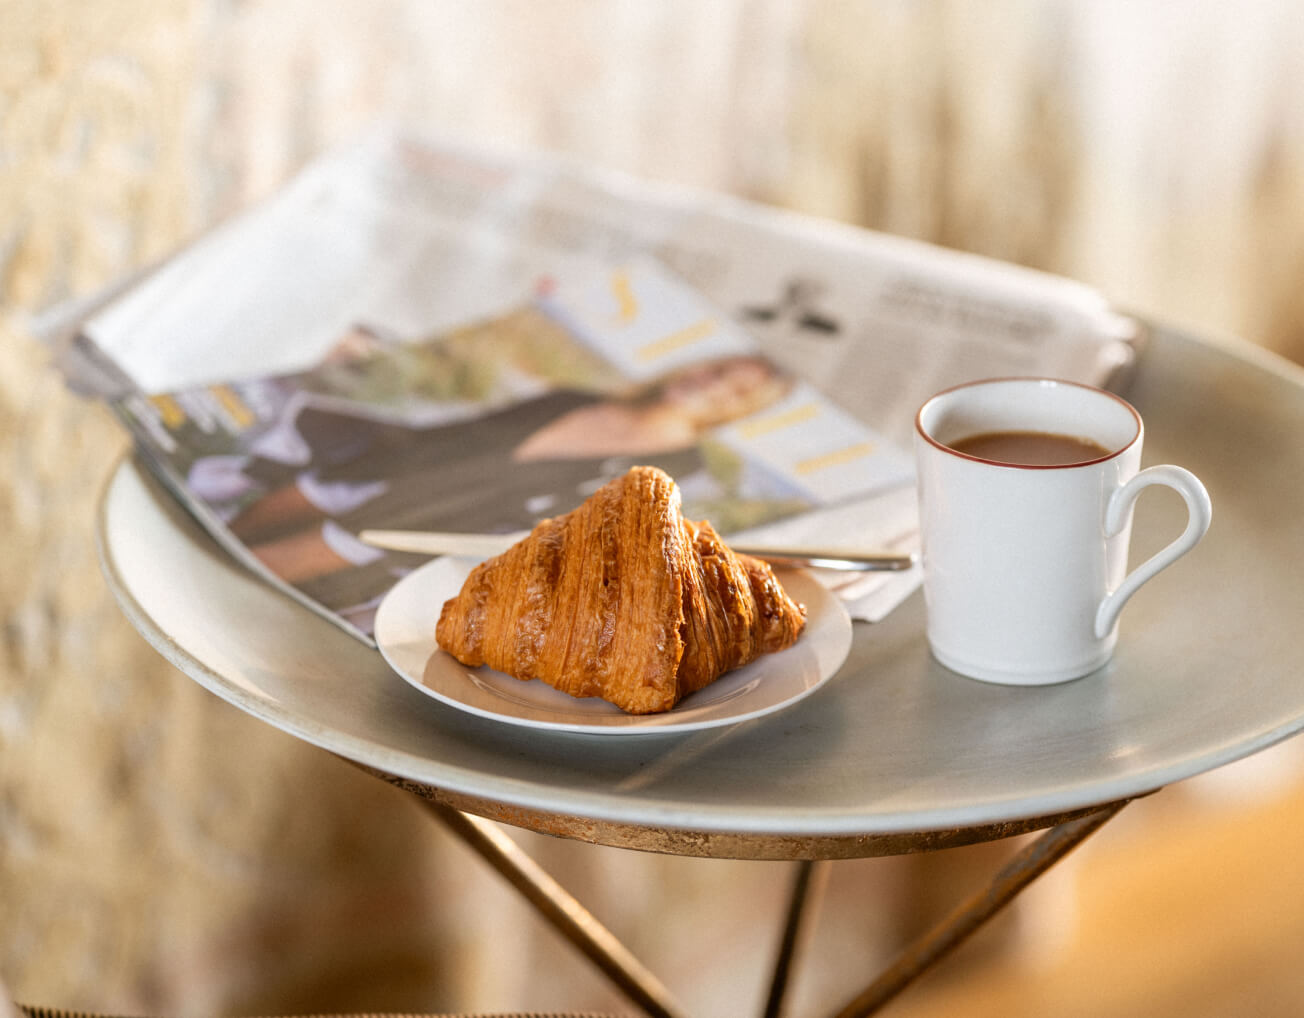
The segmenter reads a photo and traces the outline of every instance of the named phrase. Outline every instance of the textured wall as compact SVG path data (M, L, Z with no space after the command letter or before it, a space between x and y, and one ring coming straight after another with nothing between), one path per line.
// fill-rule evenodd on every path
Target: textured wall
M1214 4L1032 2L887 4L841 0L722 0L712 3L359 0L0 0L0 603L0 975L18 995L67 1006L191 1012L365 1008L611 1006L614 1000L551 936L515 937L536 927L514 899L399 795L223 706L164 664L123 621L100 580L90 533L96 493L123 440L107 416L65 394L24 330L24 315L134 269L275 186L312 154L382 116L473 141L557 149L638 174L715 188L1051 269L1097 284L1122 303L1304 355L1304 66L1304 19L1288 0ZM756 925L777 907L772 871L752 865L640 857L529 838L553 870L581 880L582 895L705 1013L727 1013L731 1000L720 981L688 979L703 935L734 946L725 975L760 978L771 943ZM902 918L887 907L831 912L838 947L886 948ZM912 864L846 866L836 879L884 904Z

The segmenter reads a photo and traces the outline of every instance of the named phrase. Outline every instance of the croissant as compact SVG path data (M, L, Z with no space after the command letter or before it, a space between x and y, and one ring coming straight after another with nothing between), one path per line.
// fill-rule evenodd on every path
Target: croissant
M471 572L458 595L443 604L436 630L437 644L466 666L490 666L522 680L536 678L575 697L600 697L633 714L661 713L730 670L793 644L805 626L805 608L789 599L768 563L730 551L708 522L695 523L682 518L680 491L668 475L654 467L637 467L605 485L574 511L539 523L530 534L501 555L481 563Z

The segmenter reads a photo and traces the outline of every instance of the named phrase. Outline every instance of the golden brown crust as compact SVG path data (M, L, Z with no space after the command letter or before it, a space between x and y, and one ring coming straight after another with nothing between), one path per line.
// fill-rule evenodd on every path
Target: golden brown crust
M468 666L487 665L521 679L538 678L575 697L599 696L634 714L668 711L684 696L766 652L782 649L795 641L805 624L804 609L788 599L767 563L731 552L707 522L695 524L682 518L678 488L657 468L637 467L606 485L570 514L544 521L508 551L475 567L458 595L443 605L436 631L438 645Z

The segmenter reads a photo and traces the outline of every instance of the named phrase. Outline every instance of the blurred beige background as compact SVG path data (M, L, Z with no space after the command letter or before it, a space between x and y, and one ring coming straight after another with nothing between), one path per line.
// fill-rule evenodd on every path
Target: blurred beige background
M124 439L108 416L66 394L26 330L26 315L136 269L275 187L313 154L383 118L479 144L556 150L642 176L699 186L1039 267L1092 283L1126 308L1304 358L1304 8L1290 0L1219 3L894 0L633 0L0 0L0 876L0 979L22 1000L105 1011L201 1014L336 1010L621 1007L618 999L469 854L398 793L234 711L167 666L126 624L100 580L91 533L96 494ZM1300 753L1291 744L1138 804L1027 895L1018 910L893 1007L895 1015L965 1014L1286 1015L1304 1011L1304 884L1294 860L1304 829ZM724 1016L760 1007L784 881L775 866L642 856L519 835L699 1013ZM940 857L839 864L811 967L796 986L795 1014L839 1005L901 936L995 861L983 850Z

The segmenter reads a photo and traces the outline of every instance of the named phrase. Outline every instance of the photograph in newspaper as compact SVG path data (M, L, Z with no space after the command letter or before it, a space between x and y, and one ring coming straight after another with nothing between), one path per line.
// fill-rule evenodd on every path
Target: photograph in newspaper
M152 466L229 549L310 605L366 639L380 598L422 558L370 547L356 536L366 528L508 533L567 511L634 464L658 465L678 481L688 518L707 519L727 535L909 483L910 459L807 384L763 355L748 332L655 261L641 260L577 281L540 280L532 302L431 338L404 341L361 323L341 337L311 370L123 399L117 407Z

